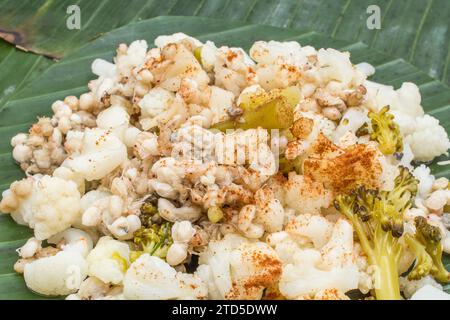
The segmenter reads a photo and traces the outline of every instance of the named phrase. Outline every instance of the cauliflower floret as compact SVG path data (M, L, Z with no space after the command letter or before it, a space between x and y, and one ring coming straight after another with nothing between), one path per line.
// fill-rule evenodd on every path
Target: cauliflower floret
M450 294L447 293L439 289L432 285L425 285L417 291L415 293L411 298L411 300L434 300L432 301L439 300L450 300Z
M128 47L124 46L124 50L122 51L119 45L119 51L115 59L115 63L118 73L122 76L129 76L134 68L138 68L145 62L148 46L147 42L144 40L136 40L131 43Z
M430 168L422 164L414 169L413 174L415 178L419 180L418 189L418 194L422 199L426 199L432 190L433 184L435 180L434 176L432 175L431 174Z
M35 237L39 240L44 240L66 229L79 221L81 214L80 201L81 197L76 182L69 181L56 177L36 175L12 184L10 189L3 192L3 198L0 206L1 212L10 213L12 217L17 223L27 225L34 230Z
M450 147L450 141L444 128L439 124L439 120L429 115L424 115L423 117L417 118L414 132L406 136L405 140L410 146L414 155L414 159L418 161L430 161L438 156L446 153Z
M444 128L439 124L439 120L429 115L425 114L421 104L421 97L418 87L412 83L403 83L400 89L396 90L391 87L368 81L365 82L368 90L368 99L365 106L372 110L379 110L388 104L395 117L395 120L399 126L405 140L409 145L414 155L414 159L418 161L431 161L436 157L446 153L450 147L450 141Z
M130 116L124 108L120 106L111 106L100 113L97 117L97 126L102 129L107 130L111 130L119 139L124 140L125 131L128 127L130 120Z
M172 104L174 100L174 95L170 91L156 87L158 88L151 89L142 99L138 104L141 110L141 114L140 123L145 131L156 126L161 122L165 122L168 120L166 114Z
M133 233L141 227L141 222L138 216L141 203L137 202L131 203L117 195L113 195L100 189L101 190L93 190L87 193L81 200L81 204L83 212L81 222L85 227L97 227L103 232L110 233L119 240L127 240L133 238Z
M257 83L257 77L255 72L253 69L254 63L241 48L230 48L225 46L220 48L216 52L216 58L214 66L215 78L215 85L223 88L228 91L232 92L237 98L243 89L249 86Z
M312 147L309 157L303 162L303 175L323 184L327 187L337 192L345 192L363 184L372 188L378 188L386 182L383 179L383 167L380 162L380 157L381 153L375 143L361 144L351 145L343 150L339 148L321 134Z
M152 74L154 78L154 82L159 84L161 88L174 92L179 90L182 80L189 79L197 83L198 86L202 88L206 87L210 81L209 77L196 58L190 48L186 47L187 43L182 41L178 43L170 43L161 48L159 53L147 60L145 65Z
M289 221L286 226L285 229L286 232L295 237L301 237L306 238L311 241L316 249L321 249L329 240L331 236L333 229L333 224L325 218L320 215L300 214L296 218Z
M85 257L92 248L92 241L89 235L81 230L73 229L69 229L64 232L54 237L51 242L52 243L64 238L67 244L62 246L62 250L52 256L40 258L26 264L24 268L24 278L27 286L32 290L41 294L50 296L61 295L65 295L76 292L87 275L87 264Z
M280 279L279 288L281 293L288 299L294 299L306 295L314 295L322 290L331 289L335 289L345 292L358 288L360 277L360 273L357 266L354 262L353 255L353 228L346 220L340 219L336 223L329 241L324 245L320 251L315 249L303 249L295 242L287 238L275 244L275 249L280 257L286 257L283 261L283 271Z
M349 131L355 134L361 126L369 121L368 114L367 110L357 107L353 107L348 109L343 115L339 124L333 134L333 140L335 144Z
M115 76L117 71L116 65L112 63L103 59L98 58L93 61L91 65L91 69L92 73L100 77L109 78L111 78Z
M255 197L256 203L258 207L256 211L255 220L263 225L265 230L268 232L277 232L282 230L285 218L285 212L280 200L276 199L276 195L271 189L267 187L263 187L255 193Z
M148 46L145 40L136 40L128 46L123 43L118 46L117 50L117 54L114 59L115 65L102 59L95 59L91 66L92 72L100 77L89 82L88 86L91 92L84 96L85 103L82 104L89 108L89 105L109 106L109 102L113 102L112 95L119 93L123 96L128 97L141 97L148 89L148 84L152 78L152 74L145 69L141 70L146 59ZM80 98L80 104L82 99Z
M200 58L203 68L208 72L209 72L213 71L216 60L216 57L218 49L212 41L206 41L206 43L202 46L200 54Z
M155 39L154 43L157 47L162 48L167 45L171 43L177 43L181 41L182 40L186 40L193 44L196 48L202 46L202 42L201 42L195 38L189 36L181 32L180 32L169 35L163 35L159 36Z
M310 47L301 47L299 43L294 41L288 41L284 42L272 41L267 42L263 41L258 41L253 44L250 50L250 54L253 59L258 63L267 64L274 64L281 60L289 64L300 66L307 63L307 55L315 53L314 48Z
M298 175L294 172L289 173L289 180L284 185L285 194L284 197L284 203L289 207L296 210L296 213L301 214L307 213L314 214L320 213L320 209L329 207L331 204L333 193L326 189L324 187L322 183L314 181L308 177Z
M302 111L296 107L295 114L295 121L301 118L305 118L313 120L313 125L312 129L306 139L302 141L304 149L307 150L312 143L318 138L319 134L322 134L329 139L332 139L335 134L336 130L336 126L334 122L326 118L320 114L315 113L310 111Z
M298 82L301 78L303 67L308 64L308 56L316 53L315 49L311 47L301 47L299 43L294 41L288 42L266 41L256 41L250 49L250 56L257 62L256 69L256 73L258 77L259 83L264 89L269 90L275 88L284 88Z
M363 74L367 77L371 76L376 73L374 72L376 71L374 67L370 64L366 62L361 62L355 66L357 70Z
M136 261L132 263L125 275L123 282L123 294L126 299L143 300L171 300L176 299L180 300L199 299L203 299L207 297L207 285L196 275L188 274L176 271L175 269L158 257L142 254Z
M63 179L67 181L72 181L76 183L79 191L82 196L85 193L86 185L84 178L79 174L66 167L60 166L62 167L57 168L53 173L53 177L57 177Z
M349 85L352 83L361 83L364 78L364 75L358 71L358 69L353 66L350 60L350 54L347 52L341 52L337 50L331 48L327 49L321 49L317 51L318 66L317 70L319 74L320 80L325 83L332 81L338 81L344 85Z
M344 269L340 268L335 268L329 271L325 271L318 268L314 265L320 262L320 255L317 251L310 249L307 249L296 252L294 258L296 264L289 264L284 267L279 286L281 292L287 299L294 299L300 296L307 295L312 295L321 290L329 288L338 288L343 292L358 288L358 279L359 277L357 268L353 266Z
M82 148L80 152L72 154L71 156L67 158L63 165L67 166L75 172L81 174L85 179L89 181L101 179L111 172L124 162L127 158L127 149L120 139L113 135L111 131L107 131L99 128L93 129L86 129L83 135L82 142Z
M416 128L416 117L400 112L402 111L394 110L390 110L390 113L394 116L394 120L396 124L398 124L399 128L402 135L405 136L414 132Z
M211 86L211 92L208 107L212 111L213 115L210 125L224 121L229 119L228 111L233 105L234 96L232 92L225 90L215 86Z
M367 89L369 109L373 109L377 111L389 104L391 111L397 111L400 113L414 117L421 117L424 113L421 103L421 98L419 90L415 84L407 82L403 83L401 87L397 91L391 86L384 85L369 81L365 81L365 85Z
M130 251L129 247L126 243L112 239L111 237L105 236L100 238L97 244L87 257L88 267L88 275L95 277L106 283L119 284L121 283L129 263L129 259Z
M251 242L245 238L234 234L227 234L222 240L210 242L205 252L200 255L198 273L208 284L209 290L209 298L216 299L260 299L265 288L269 287L277 282L281 273L281 262L272 248L266 244L261 242Z
M418 280L410 280L409 281L407 277L400 277L400 288L406 298L410 299L418 290L427 285L430 285L440 290L443 290L442 285L435 281L433 277L429 275L426 276Z
M414 155L412 152L411 148L408 143L404 142L403 148L402 157L398 165L408 168L410 171L413 170L413 165L412 167L411 163L414 159Z
M110 286L110 284L102 282L102 281L94 277L88 277L81 283L80 288L76 294L67 295L66 300L123 300L122 287L120 286Z

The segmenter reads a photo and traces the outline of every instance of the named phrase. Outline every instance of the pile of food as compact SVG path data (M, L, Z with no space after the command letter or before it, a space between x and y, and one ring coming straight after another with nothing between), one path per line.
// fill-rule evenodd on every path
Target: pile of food
M158 37L152 49L142 40L120 45L113 63L100 59L93 60L92 71L98 78L88 83L89 92L52 103L53 117L40 117L27 133L21 133L12 138L13 156L28 177L13 183L3 194L0 211L10 214L15 221L34 229L34 235L17 251L20 257L14 267L32 291L47 296L65 296L69 299L348 299L355 296L361 299L448 298L441 286L450 281L450 274L443 265L442 254L450 252L450 186L447 178L435 178L425 164L450 149L449 137L437 119L424 113L418 87L406 82L398 89L366 80L375 70L367 63L353 65L347 52L303 46L296 42L257 41L247 54L242 48L220 47L209 41L205 43L181 33Z

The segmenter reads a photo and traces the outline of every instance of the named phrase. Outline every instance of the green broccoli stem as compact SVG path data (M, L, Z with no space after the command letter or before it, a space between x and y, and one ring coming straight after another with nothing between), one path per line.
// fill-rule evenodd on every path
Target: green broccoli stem
M398 271L398 261L400 253L400 250L398 245L390 232L384 232L379 225L375 233L372 246L360 221L355 215L352 219L353 224L361 245L368 258L370 264L376 266L375 296L377 300L401 300Z
M397 262L394 256L386 250L382 250L384 251L376 258L376 263L375 263L378 267L378 276L376 284L375 293L377 300L400 300L401 298L400 292L398 271Z

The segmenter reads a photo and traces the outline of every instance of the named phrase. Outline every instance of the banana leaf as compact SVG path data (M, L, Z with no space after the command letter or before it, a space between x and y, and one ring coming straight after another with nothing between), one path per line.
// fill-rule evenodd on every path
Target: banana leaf
M129 23L162 15L202 16L220 18L224 18L229 21L241 21L304 30L312 30L321 32L335 38L352 42L361 41L370 47L402 59L409 62L432 77L450 85L449 25L450 7L448 0L258 0L135 0L131 1L113 0L92 1L88 0L24 0L19 3L15 0L0 0L0 37L23 49L53 58L61 58L105 32ZM0 80L0 105L8 100L14 91L27 82L29 77L40 73L51 61L30 54L26 57L17 50L13 53L8 53L3 49L4 45L0 45L0 66L10 71L4 79L9 79L8 84ZM72 12L67 13L67 8L74 3L80 8L81 18L81 29L70 30L65 25ZM370 5L377 5L380 9L381 29L370 30L365 23L371 14L366 11ZM8 59L1 61L6 52Z
M259 25L196 17L159 17L130 24L110 32L87 44L50 67L13 96L0 110L0 190L6 189L11 182L22 177L22 173L11 158L10 138L19 132L23 132L35 121L37 116L47 115L51 113L50 107L53 101L61 99L70 94L78 95L87 91L87 82L95 77L90 72L90 64L97 57L111 60L119 43L132 41L138 39L145 39L151 44L156 36L182 31L203 40L213 40L219 45L223 44L242 47L248 49L255 40L297 40L303 45L312 45L316 47L330 47L351 52L353 63L365 61L373 64L378 69L374 80L398 86L405 80L417 83L423 95L423 104L426 110L439 118L449 132L450 126L450 115L449 111L450 91L448 87L402 59L394 58L384 53L375 50L360 42L352 42L341 40L313 31L303 31ZM42 298L31 293L26 289L20 276L14 274L12 268L13 263L17 257L15 250L31 235L31 231L12 222L8 216L0 216L0 299L24 298L22 299ZM436 166L432 169L436 175L450 177L448 167Z

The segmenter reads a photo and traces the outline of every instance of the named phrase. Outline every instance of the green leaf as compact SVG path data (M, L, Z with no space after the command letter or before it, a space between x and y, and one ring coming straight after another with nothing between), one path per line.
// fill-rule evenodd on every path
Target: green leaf
M432 77L450 85L449 24L450 6L447 0L276 0L135 0L131 1L113 0L92 1L88 0L22 0L19 6L16 0L0 0L0 36L27 50L51 57L61 58L105 32L132 22L163 15L201 16L291 28L299 30L314 30L342 40L354 42L360 41L378 50L409 62ZM18 89L49 65L53 61L15 50L3 64L2 57L4 53L4 44L0 44L0 67L7 72L0 82L0 106L7 101L16 88ZM365 24L370 14L366 12L369 5L377 5L381 9L381 30L369 30ZM81 11L81 29L70 30L65 26L68 17L67 8L74 4L78 5Z
M449 28L450 5L447 0L321 0L251 0L247 1L235 0L136 0L132 1L112 0L93 1L87 0L80 0L74 3L72 0L27 0L18 5L16 0L2 0L2 11L0 15L0 29L9 41L33 52L53 57L61 57L103 33L131 22L163 15L203 16L207 17L224 18L229 21L239 21L305 30L315 30L339 39L353 42L361 41L373 48L408 61L429 75L446 83L450 83L450 74L448 49L450 41ZM66 26L66 19L71 15L67 13L67 8L75 3L81 11L81 30L69 30ZM381 21L381 30L370 30L367 26L367 20L371 14L367 9L371 4L380 7Z
M377 72L374 79L383 83L397 86L404 81L412 81L418 84L423 95L423 104L428 111L439 117L449 132L450 126L450 115L449 111L450 90L444 85L405 61L375 50L360 42L351 42L335 39L317 32L295 30L225 21L205 18L183 17L160 17L131 24L113 31L89 43L52 66L24 88L15 94L13 98L0 109L0 185L5 189L10 182L24 176L13 162L10 155L9 139L15 134L27 128L40 115L51 114L50 107L54 100L61 99L70 94L78 95L86 90L88 81L94 78L90 70L90 64L97 57L112 59L117 45L122 42L130 42L137 39L145 39L151 44L156 36L182 31L203 40L213 40L219 45L239 46L248 49L255 40L297 40L303 45L312 45L316 47L330 47L351 52L353 63L366 61L376 66ZM30 235L23 228L10 221L8 217L0 221L0 237L5 231L6 235L0 238L0 253L3 249L6 264L14 261L13 248L18 245ZM22 286L18 285L16 276L9 275L8 265L0 264L0 272L6 275L0 277L0 296L8 294L5 288L14 288L15 297L30 298L30 293ZM435 174L450 176L444 167L434 167Z

